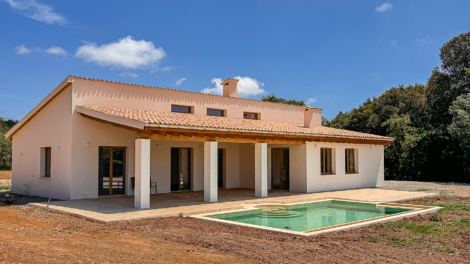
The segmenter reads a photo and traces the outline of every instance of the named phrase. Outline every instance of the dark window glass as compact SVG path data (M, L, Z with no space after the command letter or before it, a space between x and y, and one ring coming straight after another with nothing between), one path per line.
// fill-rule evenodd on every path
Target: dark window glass
M125 148L101 147L99 149L99 166L98 189L98 195L108 195L125 194Z
M256 113L251 113L245 112L244 115L244 119L259 119L258 116L258 114Z
M223 116L223 110L211 109L207 109L207 115L216 116Z
M332 174L331 165L331 149L323 148L321 150L321 173L324 174Z
M51 176L51 147L48 147L44 148L45 154L44 152L45 156L45 175L43 176L50 178Z
M171 108L171 112L187 113L191 113L191 111L189 110L191 110L189 106L182 106L172 105Z
M355 173L355 164L354 155L355 157L354 149L346 149L345 152L346 159L345 160L346 173Z

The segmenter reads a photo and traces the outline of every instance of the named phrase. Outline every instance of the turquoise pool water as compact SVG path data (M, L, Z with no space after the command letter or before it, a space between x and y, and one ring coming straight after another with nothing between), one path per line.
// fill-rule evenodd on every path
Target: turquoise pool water
M219 219L274 228L297 231L304 231L327 227L364 220L391 215L412 210L410 209L380 206L374 204L332 200L316 202L285 206L285 208L270 208L256 209L237 212L208 215L206 217Z

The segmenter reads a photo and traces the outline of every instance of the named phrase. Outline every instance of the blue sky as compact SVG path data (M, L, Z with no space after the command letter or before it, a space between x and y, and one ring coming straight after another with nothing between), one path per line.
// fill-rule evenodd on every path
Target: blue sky
M220 92L219 82L230 77L240 77L242 96L258 100L263 95L274 93L278 97L308 101L310 106L323 108L324 117L332 118L340 111L345 111L357 106L368 97L378 96L393 86L426 82L433 68L439 65L439 48L454 36L470 30L469 1L226 1L92 1L0 0L0 117L21 119L69 74L93 78L193 91Z

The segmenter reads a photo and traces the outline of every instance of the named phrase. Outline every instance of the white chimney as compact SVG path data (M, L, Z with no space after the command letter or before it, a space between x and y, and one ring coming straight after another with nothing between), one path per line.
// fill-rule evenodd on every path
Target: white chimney
M304 113L304 127L309 128L313 127L314 126L321 126L321 117L322 109L307 107L306 106Z
M237 84L239 80L230 78L221 83L222 86L223 84L223 96L230 97L237 97Z

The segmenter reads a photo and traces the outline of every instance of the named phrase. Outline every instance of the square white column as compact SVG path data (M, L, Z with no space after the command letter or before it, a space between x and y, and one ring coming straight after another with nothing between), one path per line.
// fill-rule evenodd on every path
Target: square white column
M142 209L146 209L150 208L150 143L151 139L136 139L135 144L135 197L134 195L135 208Z
M255 143L255 197L268 197L267 174L267 143Z
M218 148L218 143L215 141L211 141L207 142L204 142L204 202L217 202L218 198L218 154L217 156Z

